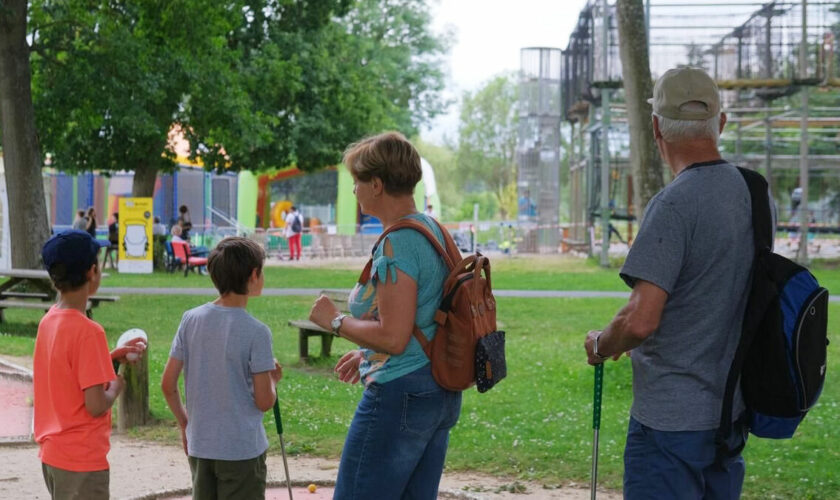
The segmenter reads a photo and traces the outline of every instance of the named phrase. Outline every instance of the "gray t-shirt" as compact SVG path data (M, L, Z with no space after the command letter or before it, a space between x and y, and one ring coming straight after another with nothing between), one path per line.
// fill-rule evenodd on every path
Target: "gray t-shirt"
M694 164L683 171L649 202L637 237L621 270L621 276L631 288L638 279L650 282L669 293L659 328L632 352L634 399L630 414L641 423L660 431L696 431L718 428L725 383L740 335L754 250L750 193L742 176L734 166L722 161ZM744 407L739 391L735 396L734 413L739 415Z
M274 369L270 329L252 316L243 308L218 306L212 303L207 303L184 313L170 351L170 357L184 361L184 381L188 422L187 428L188 454L193 457L224 460L245 460L260 456L268 447L268 440L262 423L263 413L256 407L252 375Z

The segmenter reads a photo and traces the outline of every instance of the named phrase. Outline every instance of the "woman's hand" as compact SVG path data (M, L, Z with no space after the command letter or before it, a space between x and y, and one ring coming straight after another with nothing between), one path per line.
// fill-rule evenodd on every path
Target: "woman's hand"
M363 357L361 350L352 350L342 356L335 366L334 370L338 375L340 381L352 384L359 382L360 378L359 367Z
M327 330L332 331L331 322L340 312L333 302L329 298L324 295L320 295L314 303L309 316L310 321Z

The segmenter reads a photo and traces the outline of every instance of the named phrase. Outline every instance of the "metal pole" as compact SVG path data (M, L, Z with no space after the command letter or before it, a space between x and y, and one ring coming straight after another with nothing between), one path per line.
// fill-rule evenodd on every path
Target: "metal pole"
M587 222L586 233L586 239L589 257L593 256L594 241L593 240L594 236L590 228L593 228L595 223L592 214L592 210L595 205L595 167L597 159L595 155L595 150L594 135L591 130L587 130L589 137L589 160L587 163L587 183L586 206L586 218ZM593 103L588 106L588 129L592 129L595 118L595 107Z
M766 179L768 183L768 189L770 194L771 202L775 201L774 192L774 184L772 172L772 147L771 114L768 108L764 121L765 123L765 157Z
M602 238L602 246L600 260L600 266L609 267L609 249L610 233L609 229L610 219L609 196L610 169L609 160L609 137L608 132L610 124L610 95L611 91L607 88L602 88L601 115L601 137L602 141L601 154L601 201L600 205ZM608 78L609 36L609 27L610 21L607 0L601 0L602 18L602 45L601 49L603 70L605 82Z
M808 226L810 219L808 207L809 193L808 194L809 174L808 156L809 152L808 141L808 117L809 87L803 84L801 88L802 98L802 106L800 126L800 185L802 189L802 198L799 215L800 220L799 237L799 247L796 260L802 264L808 264L808 252L807 248ZM807 79L807 0L802 0L802 12L801 41L799 53L799 75L801 80Z

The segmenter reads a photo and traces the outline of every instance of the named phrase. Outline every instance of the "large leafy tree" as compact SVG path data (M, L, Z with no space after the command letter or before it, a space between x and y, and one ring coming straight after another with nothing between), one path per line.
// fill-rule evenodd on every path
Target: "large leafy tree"
M43 186L41 179L41 153L35 126L30 84L31 80L29 49L26 39L27 29L27 0L0 0L0 126L2 130L3 154L9 206L9 214L3 214L9 219L11 243L11 261L13 266L19 268L36 268L40 266L40 247L49 235L49 230Z
M39 118L47 151L53 153L55 165L66 170L135 170L134 195L150 195L156 173L174 168L173 155L167 146L167 135L174 124L187 134L193 156L211 169L260 170L293 164L310 171L337 162L346 143L387 127L409 133L442 108L435 98L442 84L441 72L435 69L446 48L446 40L428 34L430 14L422 2L407 0L326 0L321 2L264 0L238 1L220 4L198 0L107 2L68 0L62 8L47 0L38 0L40 27L34 38L45 47L36 67Z
M512 76L502 75L494 78L476 92L464 94L460 115L459 136L457 159L458 170L465 180L466 185L491 192L497 201L501 217L505 218L515 210L515 197L509 196L516 179L516 148L518 129L517 86Z

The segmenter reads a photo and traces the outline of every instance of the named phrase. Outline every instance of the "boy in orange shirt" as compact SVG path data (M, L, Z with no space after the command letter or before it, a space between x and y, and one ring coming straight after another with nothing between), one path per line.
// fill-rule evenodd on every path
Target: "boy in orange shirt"
M125 355L131 352L141 354L145 348L140 338L109 353L104 329L85 315L88 297L96 292L100 284L101 274L97 259L100 244L85 231L71 230L54 235L42 247L42 259L54 286L59 292L59 300L40 321L35 347L33 365L34 405L34 436L40 446L39 457L42 462L42 471L51 498L109 499L109 467L106 457L110 447L111 415L110 408L124 386L123 378L115 373L112 361L126 362Z

